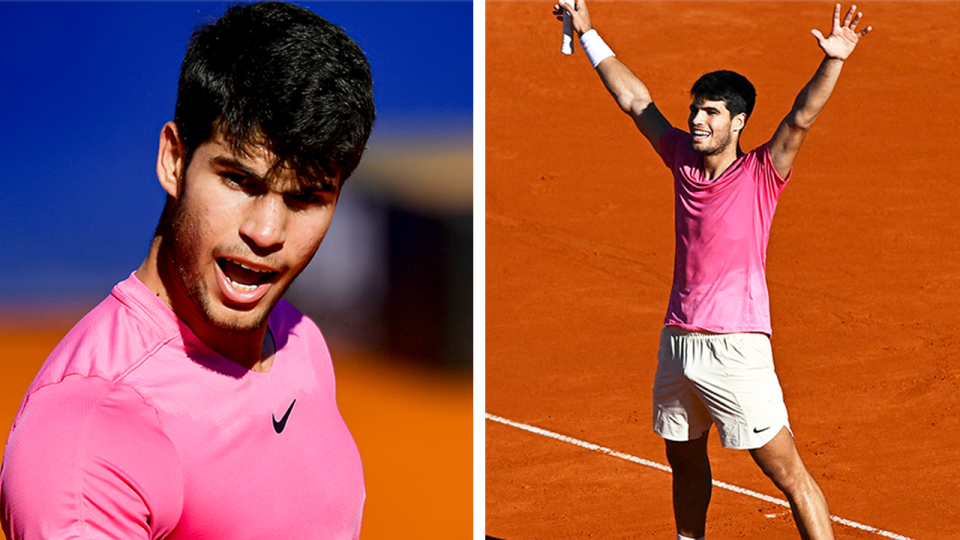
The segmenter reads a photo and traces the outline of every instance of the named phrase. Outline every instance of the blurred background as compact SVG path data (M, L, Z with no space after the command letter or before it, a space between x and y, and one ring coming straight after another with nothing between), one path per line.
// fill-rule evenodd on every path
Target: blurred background
M315 259L286 295L288 299L317 322L330 343L338 375L338 400L363 454L368 486L363 538L466 537L471 534L472 192L473 23L471 2L326 2L300 3L345 29L367 54L372 66L378 119L362 164L346 184L331 228ZM193 28L222 14L227 2L0 2L0 102L3 112L0 152L0 375L0 428L5 435L21 398L35 371L64 332L142 262L165 199L154 173L160 126L172 119L180 61Z

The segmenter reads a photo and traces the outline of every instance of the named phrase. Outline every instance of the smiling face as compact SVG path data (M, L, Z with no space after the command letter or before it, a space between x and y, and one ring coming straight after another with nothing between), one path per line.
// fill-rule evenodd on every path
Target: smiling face
M690 115L688 119L688 127L693 140L692 147L694 151L704 156L715 156L731 149L736 149L739 135L745 123L746 115L742 113L732 117L723 100L718 101L696 98L690 106Z
M249 156L237 156L220 136L196 148L186 171L181 172L172 189L162 182L174 200L164 247L167 272L175 286L166 288L170 303L176 313L201 337L225 332L251 332L259 329L292 281L309 263L329 228L339 194L339 181L335 179L303 186L288 168L271 175L272 154L256 147Z

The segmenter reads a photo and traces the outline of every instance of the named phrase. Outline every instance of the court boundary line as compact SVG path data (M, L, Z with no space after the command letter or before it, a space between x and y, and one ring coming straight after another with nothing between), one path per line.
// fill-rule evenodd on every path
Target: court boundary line
M487 412L485 415L486 419L539 435L578 446L590 450L666 472L672 472L671 468L662 464L618 451L534 426L507 419ZM713 485L719 488L731 491L785 507L789 510L789 502L744 488L716 480L712 480ZM914 540L908 537L846 519L831 515L831 520L839 524L896 540Z

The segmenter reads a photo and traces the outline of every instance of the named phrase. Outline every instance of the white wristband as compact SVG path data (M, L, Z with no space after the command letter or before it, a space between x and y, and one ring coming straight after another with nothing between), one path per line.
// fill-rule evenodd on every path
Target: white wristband
M609 57L615 55L611 48L604 42L595 29L591 29L580 37L580 42L584 51L594 68L598 66L600 62Z

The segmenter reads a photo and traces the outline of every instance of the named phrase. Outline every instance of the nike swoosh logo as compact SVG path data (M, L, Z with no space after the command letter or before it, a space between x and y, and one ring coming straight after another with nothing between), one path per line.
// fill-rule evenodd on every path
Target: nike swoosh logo
M769 426L767 427L762 429L754 428L753 431L754 433L758 434L763 432L769 430L771 426Z
M282 433L285 427L286 423L293 408L296 402L295 398L286 411L282 418L278 421L274 415L272 415L273 425L275 432L278 434Z

